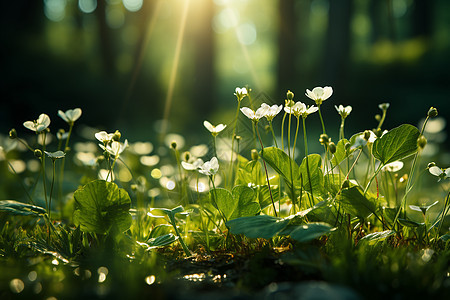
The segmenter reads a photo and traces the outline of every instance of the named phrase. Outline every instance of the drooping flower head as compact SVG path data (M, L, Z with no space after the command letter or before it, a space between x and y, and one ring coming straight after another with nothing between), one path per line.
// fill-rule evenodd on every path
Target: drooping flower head
M349 106L344 107L343 105L339 105L339 107L335 105L335 107L337 111L344 120L348 115L349 115L352 110L352 108L353 107Z
M219 167L219 165L217 157L213 157L210 161L205 162L203 165L199 167L198 171L202 174L209 176L211 176L217 174Z
M82 113L82 111L80 108L76 108L74 109L70 109L65 112L58 110L58 116L59 116L66 122L70 125L73 125L74 122L79 119Z
M47 129L50 124L50 120L49 116L45 114L41 114L37 120L31 121L27 121L23 123L24 127L26 127L26 128L36 132L37 133L39 133Z
M240 109L243 114L250 119L255 122L258 122L260 118L264 117L269 109L269 107L267 104L266 106L262 106L256 110L256 112L250 108L246 107L243 107Z
M267 110L265 114L266 119L270 122L271 121L272 121L275 116L283 109L283 106L281 105L274 105L270 106L265 103L264 102L261 106L261 107L265 107Z
M239 102L248 95L248 92L246 88L244 87L242 88L236 87L234 95L236 96Z
M218 124L217 126L212 125L211 123L205 120L203 124L205 128L209 131L210 131L213 136L216 136L222 131L226 128L226 125L222 124Z
M327 100L332 94L333 93L333 89L328 86L324 86L326 87L316 87L311 91L307 88L305 95L316 102L316 105L320 106L321 105L323 101Z

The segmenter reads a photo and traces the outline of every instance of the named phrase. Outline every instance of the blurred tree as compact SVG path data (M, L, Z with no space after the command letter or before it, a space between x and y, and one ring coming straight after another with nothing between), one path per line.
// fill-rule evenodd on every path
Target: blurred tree
M412 32L414 37L425 37L427 38L432 36L433 30L433 13L434 5L435 1L431 0L414 0L413 10L412 27Z
M111 34L110 29L106 21L106 11L107 5L106 0L98 0L97 3L97 7L95 13L97 19L99 35L98 33L100 51L103 70L105 75L114 75L115 72L114 63L115 62L113 45L111 41Z
M347 75L349 68L349 63L351 40L351 23L353 12L353 0L335 0L328 2L330 3L329 10L328 27L326 36L325 49L323 60L324 65L322 69L324 70L323 76L324 78L323 82L327 85L331 85L338 90L344 90Z
M190 30L193 39L195 68L194 67L192 86L190 87L192 90L191 98L194 105L196 114L201 118L211 113L217 106L217 101L213 101L214 97L215 87L214 50L214 34L212 26L212 22L214 15L214 8L215 6L213 1L205 1L202 5L201 9L197 11L191 9L191 19L187 22L191 22L192 26Z
M277 94L282 94L288 90L294 88L299 79L296 70L297 55L299 55L299 50L297 32L297 22L298 17L295 8L295 0L280 0L278 6L278 53L277 85Z

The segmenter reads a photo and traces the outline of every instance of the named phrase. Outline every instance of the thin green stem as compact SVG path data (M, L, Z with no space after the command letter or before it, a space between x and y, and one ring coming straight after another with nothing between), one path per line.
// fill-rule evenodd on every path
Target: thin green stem
M231 148L230 167L229 174L230 176L229 181L230 185L232 185L233 179L233 161L234 147L234 143L236 135L237 127L238 120L240 107L241 102L242 101L238 100L238 104L235 116L235 121L232 135L231 140L232 138L231 144Z
M257 127L257 122L254 122L253 124L257 135L261 146L261 156L262 158L265 171L267 184L268 186L269 192L271 199L274 211L276 217L278 216L277 213L273 198L273 197L270 184L269 179L267 168L264 158L264 147Z
M49 219L51 219L51 204L53 191L55 178L56 168L56 160L54 159L52 159L52 165L53 169L52 174L52 178L50 191L49 202L49 210L48 215L49 213ZM61 212L62 214L62 211Z
M273 121L269 121L269 125L273 138L274 142L276 147L278 148L278 147L275 134L274 133L272 122Z
M340 133L339 137L340 141L342 139L344 139L344 130L345 118L341 118Z
M284 142L283 138L284 128L285 119L287 114L285 111L283 118L282 117L281 133L281 143L282 149L284 152Z
M290 172L291 186L291 190L293 206L293 212L295 215L296 211L296 202L295 189L294 185L293 172L292 164L293 156L291 159L290 146L290 138L291 118L291 114L289 114L288 127L288 148L289 166Z
M304 142L305 148L305 152L307 171L308 179L310 187L311 193L311 201L310 206L314 205L314 197L311 179L309 167L308 150L307 141L306 126L305 122L306 118L302 118L303 124Z
M320 108L320 106L322 105L318 104L318 110L321 123L323 131L323 134L326 134L325 126L323 120Z
M294 139L293 150L292 159L295 159L295 156L296 144L299 128L299 116L297 116L297 122L295 135Z

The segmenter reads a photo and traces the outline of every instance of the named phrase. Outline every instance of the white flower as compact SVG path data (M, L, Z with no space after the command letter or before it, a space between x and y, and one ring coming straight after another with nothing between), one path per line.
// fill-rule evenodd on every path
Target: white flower
M283 106L281 105L274 105L270 106L265 103L264 103L260 106L262 107L266 107L267 109L265 116L268 121L272 121L275 116L283 109Z
M49 116L45 114L41 114L37 120L31 121L27 121L23 123L24 127L26 127L26 128L36 132L39 133L46 129L50 124L50 120Z
M241 101L244 97L248 95L248 92L246 88L244 87L242 88L236 87L234 95L238 98L238 101Z
M292 106L288 106L284 108L285 112L290 113L288 114L293 114L297 117L302 116L302 118L306 118L308 115L313 113L317 111L318 109L319 108L314 106L308 107L303 103L301 102L297 102Z
M215 157L214 157L209 161L205 162L202 166L200 166L198 171L202 174L209 176L217 174L219 167L218 159Z
M202 159L198 158L193 163L189 163L184 161L181 162L182 167L186 170L196 170L201 167L204 163Z
M443 179L450 178L450 168L448 168L444 170L436 166L433 166L429 168L429 172L433 175L439 177L438 182Z
M262 106L256 110L256 112L252 110L253 109L247 107L243 107L240 109L243 114L250 119L257 122L261 118L265 116L268 110L269 106L268 105L266 106Z
M58 110L58 116L60 116L63 120L69 124L69 125L74 123L75 121L79 119L82 113L82 110L79 108L74 108L76 109L71 110L73 109L68 110L65 112Z
M327 86L323 87L315 87L311 92L308 88L306 91L305 95L316 102L317 105L321 105L323 101L324 101L329 98L332 94L333 93L333 89L331 87Z
M222 124L218 124L217 126L212 125L211 123L205 120L203 124L205 128L209 131L210 131L213 136L216 136L222 131L226 128L226 125Z
M117 141L113 141L105 147L104 145L100 144L99 145L102 149L106 151L111 155L116 157L117 158L119 157L121 153L125 150L128 145L128 141L126 139L125 142L123 144Z
M335 105L335 107L336 109L343 119L344 119L349 115L352 110L352 108L353 107L349 106L344 107L343 105L339 105L339 107Z
M393 172L393 173L397 172L403 168L404 164L403 162L399 161L395 161L390 163L382 167L383 172L384 171Z
M105 131L101 131L96 133L95 134L95 138L101 142L105 144L111 141L114 135L114 133L109 133L109 134Z

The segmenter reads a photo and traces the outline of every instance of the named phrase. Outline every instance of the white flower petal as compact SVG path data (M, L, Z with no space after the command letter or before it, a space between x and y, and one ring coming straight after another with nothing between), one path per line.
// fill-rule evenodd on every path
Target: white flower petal
M209 131L212 132L214 132L215 129L213 125L209 122L205 120L203 123L204 127Z

